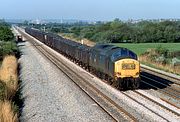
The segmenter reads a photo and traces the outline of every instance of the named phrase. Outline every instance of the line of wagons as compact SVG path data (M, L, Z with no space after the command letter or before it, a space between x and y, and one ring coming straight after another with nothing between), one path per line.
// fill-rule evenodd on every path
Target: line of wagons
M45 44L57 51L69 58L73 61L77 63L84 68L101 78L104 79L114 86L120 89L135 89L139 87L139 83L140 79L139 75L140 71L140 65L136 54L130 50L112 45L106 44L98 44L93 47L91 47L63 38L62 37L52 33L45 32L35 29L29 28L25 28L25 32L26 32L40 41Z

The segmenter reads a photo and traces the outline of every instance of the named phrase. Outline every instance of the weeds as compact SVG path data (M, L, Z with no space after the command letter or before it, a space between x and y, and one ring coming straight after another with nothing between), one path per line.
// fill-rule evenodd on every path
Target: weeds
M140 62L150 66L156 68L169 72L180 75L180 65L175 66L171 64L168 60L171 60L167 58L163 58L159 57L157 59L157 54L153 53L153 50L151 53L153 54L147 54L147 53L143 55L142 54L139 58Z
M14 113L13 106L11 101L6 100L4 101L0 101L0 122L18 122L18 120L17 113Z
M18 116L17 118L18 113L17 111L17 107L12 101L12 100L15 95L18 88L18 84L17 69L17 58L16 60L15 56L6 56L3 61L2 64L0 71L0 122L17 122L18 120Z

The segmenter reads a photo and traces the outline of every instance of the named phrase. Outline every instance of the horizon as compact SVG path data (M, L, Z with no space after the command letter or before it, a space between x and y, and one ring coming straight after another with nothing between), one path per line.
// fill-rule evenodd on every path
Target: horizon
M133 22L131 23L135 22L135 23L143 21L159 22L168 21L180 21L180 18L169 18L165 19L161 18L157 19L140 19L132 20L134 19L124 20L120 20L119 18L115 18L111 20L106 21L102 20L104 21L98 20L86 20L70 19L8 19L0 18L0 20L4 20L5 22L14 23L23 23L24 21L28 21L28 23L37 23L39 22L40 24L47 23L70 23L83 22L87 23L102 22L111 22L115 20L115 19L119 19L119 21L126 22Z

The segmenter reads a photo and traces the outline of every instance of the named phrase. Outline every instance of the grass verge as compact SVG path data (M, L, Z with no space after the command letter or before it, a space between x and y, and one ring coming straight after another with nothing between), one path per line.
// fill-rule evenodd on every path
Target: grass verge
M11 101L7 100L3 100L5 101L0 101L0 122L18 122L18 120L17 113L14 112L13 107L14 106Z
M16 93L18 88L18 82L17 67L18 65L17 60L15 56L6 56L3 60L0 71L0 122L17 122L18 120L18 113L16 105L14 105L14 101L12 101L12 100Z
M180 75L180 66L173 66L169 64L164 64L152 61L146 56L140 56L139 59L142 64L155 68L161 70L175 74Z

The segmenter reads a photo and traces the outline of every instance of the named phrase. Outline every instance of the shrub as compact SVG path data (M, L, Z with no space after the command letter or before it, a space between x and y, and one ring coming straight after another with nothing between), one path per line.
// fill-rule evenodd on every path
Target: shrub
M0 59L1 61L3 57L7 55L15 55L19 52L15 42L0 42Z
M155 49L155 50L158 55L162 56L163 55L165 57L169 56L168 55L169 50L165 48L160 45Z

